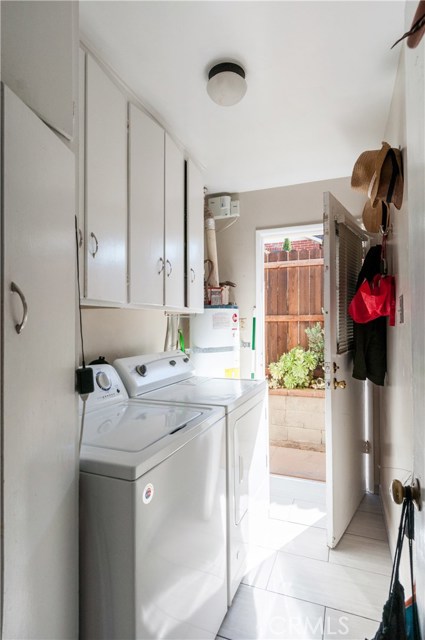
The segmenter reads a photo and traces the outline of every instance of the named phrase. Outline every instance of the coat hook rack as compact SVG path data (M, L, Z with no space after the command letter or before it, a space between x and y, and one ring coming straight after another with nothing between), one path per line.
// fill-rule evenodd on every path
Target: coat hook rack
M386 238L393 232L393 223L391 223L384 229L383 225L380 226L379 231L382 236Z
M410 485L404 485L400 480L396 479L393 480L390 487L390 494L393 501L394 502L399 505L403 503L404 499L409 498L411 499L419 511L421 511L422 507L421 487L419 481L416 477Z

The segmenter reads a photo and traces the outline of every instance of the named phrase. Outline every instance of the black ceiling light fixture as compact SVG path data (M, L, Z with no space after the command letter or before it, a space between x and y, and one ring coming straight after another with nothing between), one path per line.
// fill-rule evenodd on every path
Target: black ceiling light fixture
M245 78L245 71L239 64L230 62L223 62L213 66L210 70L208 76L207 91L211 99L217 104L221 106L231 106L237 104L245 95L247 88L247 84Z

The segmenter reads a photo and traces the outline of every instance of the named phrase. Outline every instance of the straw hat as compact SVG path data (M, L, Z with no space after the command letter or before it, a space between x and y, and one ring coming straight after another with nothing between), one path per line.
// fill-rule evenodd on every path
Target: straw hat
M365 205L363 210L362 219L365 229L371 233L380 233L381 227L385 230L388 225L388 206L383 202L379 201L375 209L368 200Z
M379 200L389 203L393 203L397 209L401 208L403 193L402 159L400 150L396 148L391 148L387 142L383 142L380 150L369 150L362 153L357 160L353 169L351 181L351 186L355 189L367 193L370 199L372 207L376 207Z

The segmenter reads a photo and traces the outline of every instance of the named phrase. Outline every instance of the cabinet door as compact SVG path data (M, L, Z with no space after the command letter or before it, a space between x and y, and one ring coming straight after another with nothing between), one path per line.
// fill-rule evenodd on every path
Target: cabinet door
M33 110L47 123L67 138L72 140L74 133L74 119L76 60L78 45L78 3L69 1L51 2L14 1L1 3L1 33L2 80Z
M85 174L86 196L86 234L87 298L91 300L118 303L125 303L127 299L127 105L125 97L92 58L88 54L86 68L87 72L86 85L86 170Z
M45 124L8 89L4 87L3 136L3 283L2 337L3 347L2 433L3 453L2 549L3 565L3 638L57 639L74 638L78 636L78 554L78 432L76 395L74 389L75 352L75 156ZM28 317L22 332L18 334L16 328L23 320L24 303L19 294L11 290L12 282L21 289L28 307Z
M130 104L129 109L129 302L161 307L164 303L164 130L141 110Z
M184 156L170 137L166 133L165 156L165 304L167 308L183 309L184 305L184 174Z
M203 181L202 176L199 170L190 159L187 161L187 185L186 238L186 305L190 311L203 311L204 307L204 207Z
M85 261L85 162L85 102L86 54L80 47L79 52L79 106L78 129L78 172L77 176L78 200L78 229L77 227L78 241L79 275L80 293L82 298L86 296L85 285L85 274L86 270Z

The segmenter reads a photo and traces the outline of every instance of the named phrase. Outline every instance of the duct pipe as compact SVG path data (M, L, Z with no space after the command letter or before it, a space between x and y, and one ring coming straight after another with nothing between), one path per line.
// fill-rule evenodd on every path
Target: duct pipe
M179 337L178 330L180 318L179 314L171 314L167 316L167 321L166 334L164 346L164 351L173 351L178 349L178 341Z
M208 278L207 285L213 287L219 287L219 279L218 266L215 221L210 211L205 207L204 220L204 224L206 235L207 258L211 261L212 267Z

